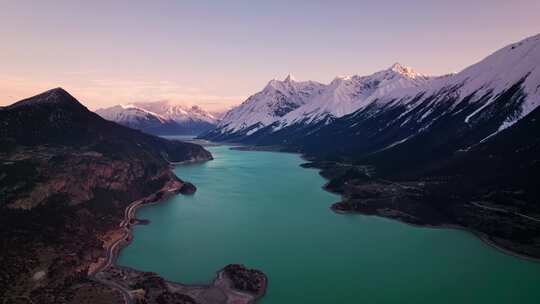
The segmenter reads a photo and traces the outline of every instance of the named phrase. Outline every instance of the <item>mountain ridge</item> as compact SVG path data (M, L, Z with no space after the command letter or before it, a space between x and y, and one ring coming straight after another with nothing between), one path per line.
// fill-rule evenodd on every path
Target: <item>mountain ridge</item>
M196 106L189 107L180 105L173 104L167 101L158 101L156 102L142 102L125 105L118 105L106 108L96 110L96 113L104 118L121 124L128 127L141 130L148 133L158 135L196 135L206 131L215 127L218 120L214 115Z
M513 124L519 119L529 113L540 104L540 69L537 64L540 60L540 35L536 35L504 47L458 73L434 77L430 77L417 73L396 63L388 69L366 76L356 76L334 79L319 96L279 118L263 122L253 119L242 128L252 128L247 133L241 128L233 129L227 127L227 119L223 120L215 129L201 136L206 139L223 140L234 140L248 143L273 144L283 144L286 137L280 134L302 132L308 135L342 117L354 114L358 117L363 113L378 111L400 112L394 119L400 122L400 126L405 126L415 120L419 131L427 128L440 117L431 115L435 109L446 109L441 114L463 108L474 109L463 119L468 125L483 111L493 106L493 102L518 82L523 86L520 91L523 97L512 113L508 113L504 120L499 122L498 129L486 134L486 138ZM411 81L404 85L394 75L407 75ZM380 82L389 78L390 82L388 88L379 88ZM408 140L405 136L392 142ZM421 111L421 115L410 115Z

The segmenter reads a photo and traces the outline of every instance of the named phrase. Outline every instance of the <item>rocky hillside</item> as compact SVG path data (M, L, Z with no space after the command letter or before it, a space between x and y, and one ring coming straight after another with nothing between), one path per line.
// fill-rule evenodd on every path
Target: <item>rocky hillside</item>
M91 264L104 254L104 245L118 226L124 215L124 210L130 202L163 190L172 185L179 189L188 184L177 178L170 170L170 162L199 161L212 159L211 154L200 146L176 141L170 141L140 132L103 119L87 109L63 89L57 88L0 109L0 263L3 269L0 275L0 298L13 300L17 298L36 303L66 303L71 301L88 281L87 272ZM94 294L99 297L108 294L115 295L117 291L109 290ZM93 294L103 287L83 291Z

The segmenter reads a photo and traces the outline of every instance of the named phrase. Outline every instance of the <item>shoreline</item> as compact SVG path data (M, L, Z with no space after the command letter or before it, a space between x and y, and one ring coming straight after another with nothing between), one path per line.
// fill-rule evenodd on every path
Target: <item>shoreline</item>
M473 230L463 226L450 224L431 225L429 224L416 224L407 222L396 218L392 218L375 214L368 214L360 212L349 211L335 210L330 205L329 209L335 213L341 215L361 215L371 217L376 217L389 220L394 221L410 226L417 228L429 229L454 230L462 231L472 235L480 240L481 242L506 255L536 263L540 263L540 258L537 258L514 252L503 247L499 245L490 239L489 235L478 231ZM332 192L325 189L325 191L335 194L337 194Z
M107 270L115 265L119 253L122 248L129 245L133 237L130 221L135 218L136 210L142 205L151 205L159 203L173 195L170 193L178 193L183 185L179 186L177 181L170 181L161 189L149 195L131 203L124 209L124 217L119 225L119 229L124 229L123 233L120 237L104 247L106 252L105 261L92 272L88 274L91 279L111 288L120 291L124 297L126 304L134 303L134 298L130 290L126 290L114 281L103 279L99 277L101 275ZM154 198L160 193L170 194L168 195L163 195L153 201L145 201Z
M397 221L404 224L419 228L436 229L450 229L463 231L471 234L490 247L506 255L536 263L540 263L540 257L535 257L513 251L501 246L491 239L489 235L463 226L451 224L431 225L425 225L409 223L399 219L375 214L366 214L361 212L334 210L331 204L329 209L338 214L360 214L366 216L374 216L390 220ZM313 164L315 160L300 152L295 152L283 150L281 146L256 146L238 143L225 143L231 145L232 145L231 150L244 151L255 151L285 153L290 153L299 155L301 159ZM315 166L305 167L300 164L301 167L305 169L316 169L321 177L322 177L327 181L331 181L320 173L325 169ZM343 199L343 194L326 188L327 183L326 183L320 187L325 191L332 194L339 195Z
M89 270L88 277L89 279L104 285L114 290L118 290L124 298L126 304L131 304L135 302L134 290L125 288L115 280L102 278L107 276L107 271L115 268L140 274L145 273L138 270L128 267L116 265L116 263L120 250L129 245L133 239L133 226L141 224L135 216L137 210L142 207L155 205L161 203L175 195L180 194L184 186L190 182L173 179L169 181L159 190L147 196L132 202L124 210L124 217L120 223L119 228L124 230L122 235L110 243L104 246L106 253L105 260L92 271ZM202 290L207 290L214 289L218 287L228 299L232 299L233 303L255 303L263 297L266 293L268 278L261 272L263 279L262 291L256 293L235 289L231 278L227 275L225 269L230 265L226 265L221 269L217 271L214 279L209 284L186 284L164 280L167 285L167 289L178 290L188 293L193 290L197 290L196 294ZM200 162L202 160L193 160L193 161L178 163L171 163L172 167L181 164L190 164ZM147 225L151 221L143 219ZM254 271L250 269L245 271Z

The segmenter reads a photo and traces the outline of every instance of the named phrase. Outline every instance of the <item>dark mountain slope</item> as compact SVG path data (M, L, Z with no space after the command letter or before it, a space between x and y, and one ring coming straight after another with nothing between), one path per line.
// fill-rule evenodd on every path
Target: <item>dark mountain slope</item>
M93 295L106 298L105 302L113 301L109 297L117 292L104 286L88 289L88 272L105 253L104 247L117 233L126 208L131 202L149 196L159 197L171 191L182 191L189 184L177 178L170 169L170 161L191 161L212 159L210 153L198 145L169 141L127 128L105 120L88 110L64 90L58 88L0 109L0 266L0 298L10 302L16 299L40 303L66 303L71 301L82 288Z
M473 195L499 195L498 201L504 205L503 196L507 197L506 203L521 209L540 214L540 107L511 127L503 131L482 143L473 147L469 151L458 153L444 166L431 172L430 175L439 176L451 176Z
M382 216L420 225L451 225L467 228L500 247L525 256L540 258L540 170L540 108L537 108L512 126L488 138L488 134L493 130L488 121L477 128L468 129L464 126L453 125L452 132L441 133L436 131L449 129L434 125L431 131L392 149L366 156L362 159L347 163L321 162L316 163L331 180L326 187L343 194L343 201L334 205L333 209L344 212L351 211ZM486 140L462 150L455 150L472 139L477 140L483 136ZM492 109L501 108L501 104L493 103ZM452 121L449 117L445 122ZM458 116L457 121L462 121Z
M369 140L361 141L364 147L359 147L358 141L349 139L351 156L359 162L376 166L380 175L397 178L418 176L427 171L431 170L460 150L465 150L497 132L505 120L519 112L524 99L521 88L522 80L496 98L488 106L483 106L481 101L472 103L466 98L455 106L452 100L433 106L428 110L421 105L409 113L407 118L397 119L388 124L384 119L375 132L368 135ZM477 111L480 107L484 107L481 113L466 121L468 116ZM481 99L489 99L490 95L486 95ZM427 111L431 111L429 115L422 117ZM377 115L369 120L376 119ZM401 121L408 118L409 121Z
M141 151L151 151L154 156L163 156L169 161L176 162L192 160L196 158L206 159L211 155L201 147L193 144L170 141L134 130L103 119L87 109L63 89L58 88L18 102L0 110L0 122L2 126L0 130L0 140L5 141L4 148L10 147L9 142L22 146L57 145L76 147L96 148L101 152L109 152L113 154L134 153ZM140 149L132 149L135 145Z

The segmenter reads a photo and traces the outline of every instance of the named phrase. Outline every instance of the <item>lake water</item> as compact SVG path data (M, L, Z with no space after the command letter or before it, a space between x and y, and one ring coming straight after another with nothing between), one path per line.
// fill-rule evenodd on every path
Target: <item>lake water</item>
M321 189L325 181L314 169L305 169L298 166L304 161L298 155L281 153L234 151L225 146L208 147L216 159L210 162L175 167L175 172L181 178L193 182L199 189L193 197L179 195L160 204L141 208L137 213L137 217L151 220L150 225L134 227L134 241L120 253L118 264L158 273L169 280L187 283L207 283L213 279L216 271L231 263L242 263L249 267L263 270L269 278L268 291L260 303L540 303L540 264L508 256L488 246L469 233L453 230L418 228L382 218L359 215L340 215L330 211L329 206L340 198Z

